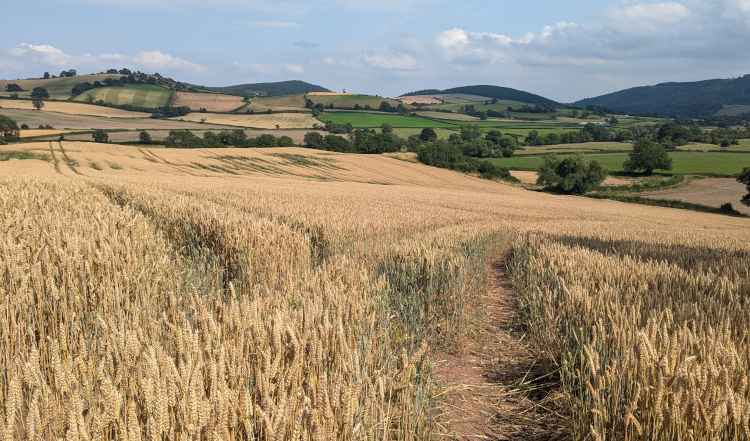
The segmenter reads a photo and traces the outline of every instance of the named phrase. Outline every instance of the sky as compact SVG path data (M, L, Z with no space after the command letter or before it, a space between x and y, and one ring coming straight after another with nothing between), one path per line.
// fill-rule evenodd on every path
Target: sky
M39 78L46 70L53 74L75 68L79 74L124 68L162 75L193 84L215 86L299 79L334 90L393 97L416 90L487 84L526 90L563 103L634 87L665 82L739 77L750 72L750 0L696 0L653 2L630 0L461 0L211 0L26 0L14 3L12 18L6 16L0 27L0 79Z

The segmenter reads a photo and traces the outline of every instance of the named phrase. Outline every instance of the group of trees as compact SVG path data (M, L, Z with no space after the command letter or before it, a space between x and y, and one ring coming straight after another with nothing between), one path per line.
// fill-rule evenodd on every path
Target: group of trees
M481 111L476 110L475 105L466 105L460 107L456 113L464 114L477 117L481 119L481 120L485 120L489 117L504 118L506 117L505 113L501 111L499 112L492 109L489 109Z
M69 77L73 77L77 76L77 72L75 69L71 69L67 71L62 71L59 76L60 78Z
M524 104L519 108L515 110L512 106L508 106L507 110L508 112L527 113L557 113L557 108L553 105L538 105L532 106L528 104Z
M126 76L123 76L118 79L107 78L102 81L104 82L96 81L92 84L88 82L78 83L72 89L71 94L75 96L79 95L91 89L103 87L124 87L125 84L148 84L157 85L159 81L159 78L155 76L142 73L130 73ZM122 71L130 72L129 70L123 69Z
M287 136L276 137L270 134L263 134L254 138L248 138L244 130L222 131L218 134L211 131L206 131L201 139L189 130L172 130L164 142L166 148L181 148L185 149L204 148L223 148L232 146L239 148L264 147L293 147L294 143L291 137ZM143 134L147 132L141 132L141 142L146 143ZM150 135L147 142L150 143Z
M476 173L486 179L499 179L517 182L517 179L512 176L507 168L497 166L488 161L465 156L458 145L444 140L434 140L420 146L417 150L417 157L419 161L427 165L459 171L466 173Z
M310 132L305 135L304 140L304 145L309 148L344 153L352 153L373 154L388 153L401 151L406 144L404 140L393 133L393 129L390 124L384 123L381 127L380 133L373 129L358 130L352 130L346 138L332 134L324 136L316 132Z
M491 130L486 133L477 125L462 125L460 129L460 133L454 133L449 136L448 142L458 147L464 156L478 158L490 158L511 157L518 148L518 144L517 139L513 136L505 135L500 132L495 130Z
M6 144L9 142L18 141L20 138L20 130L15 120L14 120L9 117L4 115L0 115L0 144Z
M6 86L6 92L22 92L23 90L20 86L14 83L11 83Z
M606 179L607 171L598 161L594 160L587 162L582 153L578 153L565 158L561 159L555 155L546 155L537 172L538 174L537 184L543 186L548 189L557 191L568 194L584 194L599 185Z

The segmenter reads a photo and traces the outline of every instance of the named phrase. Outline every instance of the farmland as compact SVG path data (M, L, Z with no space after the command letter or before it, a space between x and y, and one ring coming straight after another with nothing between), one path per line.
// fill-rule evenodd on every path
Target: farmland
M733 204L733 208L743 213L750 215L750 207L737 203L747 192L744 186L738 183L735 179L725 178L709 178L705 179L695 179L686 186L674 189L636 194L639 196L658 199L675 199L687 202L711 206L718 208L723 204L728 202Z
M43 87L47 89L51 99L65 100L71 97L72 89L76 84L87 81L93 84L96 80L102 82L108 78L119 79L121 75L105 74L96 74L77 77L72 77L48 79L16 80L0 80L0 96L7 96L11 93L5 91L8 83L18 84L25 92L18 92L19 96L27 99L32 89L36 87Z
M95 116L107 118L146 118L151 115L147 113L133 112L102 106L88 105L82 103L45 101L44 106L41 112L52 112L73 115L82 115ZM6 108L11 109L30 110L34 109L32 101L24 100L8 100L2 102L3 111Z
M125 84L124 87L104 87L92 89L74 98L75 101L84 102L89 94L93 95L96 101L100 100L117 105L122 105L126 104L148 108L156 108L166 106L173 91L155 85L139 84Z
M0 147L15 158L0 162L0 205L5 215L0 246L2 310L9 319L0 331L5 350L0 352L2 414L3 429L25 439L71 437L94 438L103 433L158 436L287 439L419 439L440 438L447 406L469 393L471 385L443 382L444 361L492 331L484 324L493 265L504 255L532 358L517 379L485 387L483 394L523 401L518 384L559 374L560 387L543 405L559 411L574 409L566 426L577 436L620 434L626 440L636 439L637 431L674 433L687 427L700 438L730 439L729 430L744 431L734 412L708 426L695 408L717 409L720 396L745 394L750 361L745 335L750 311L740 297L746 292L750 259L750 220L542 193L377 155L350 155L300 149L170 150L65 142L20 144ZM498 417L518 418L520 408L497 409ZM539 407L525 409L531 419L539 418ZM534 387L544 397L546 384Z
M172 102L172 107L188 106L192 111L198 111L202 108L210 112L230 112L242 106L244 102L242 97L210 93L201 93L175 92Z
M672 174L705 174L734 175L739 173L750 164L750 153L692 152L672 152L668 154L673 158L673 171L663 173ZM492 159L490 160L497 165L522 170L536 170L543 160L542 156L519 156L514 158ZM611 172L623 171L622 164L629 158L626 153L620 154L597 154L585 155L588 160L594 159L600 162Z
M201 113L192 113L178 118L178 120L197 122L205 118L207 123L250 128L269 129L276 128L277 124L282 129L291 129L312 128L313 124L320 123L309 114L303 113L284 113L264 115L252 115L240 114L236 115Z
M380 127L382 123L390 123L393 127L416 128L448 128L453 127L458 128L461 124L457 122L428 120L423 118L410 117L386 114L358 113L346 113L330 112L319 115L320 121L330 121L343 124L350 123L353 127L368 128Z
M379 108L382 102L388 102L391 106L395 107L401 103L395 100L375 96L350 94L322 93L312 93L307 94L306 98L311 100L315 104L321 103L327 106L332 103L336 107L353 108L357 104L363 107L368 105L375 109Z

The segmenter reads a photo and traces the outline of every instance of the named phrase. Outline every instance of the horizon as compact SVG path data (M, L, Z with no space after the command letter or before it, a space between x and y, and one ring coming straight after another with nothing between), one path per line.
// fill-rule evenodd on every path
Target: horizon
M411 91L488 84L531 92L564 104L634 87L663 83L733 78L750 71L748 56L733 51L750 37L750 7L745 0L643 2L596 0L572 3L543 0L532 5L501 2L491 5L471 2L408 0L400 2L386 1L376 5L344 0L270 2L225 0L208 5L190 1L183 9L173 10L174 0L124 2L120 0L40 0L16 5L17 14L35 17L35 27L21 21L7 22L0 33L5 45L0 48L0 78L40 77L45 71L55 74L72 68L85 73L125 68L159 74L188 83L212 87L296 79L337 91L344 89L357 93L395 97ZM137 23L121 35L112 33L110 23L100 17L118 16L123 23ZM86 26L68 26L72 22L86 22Z

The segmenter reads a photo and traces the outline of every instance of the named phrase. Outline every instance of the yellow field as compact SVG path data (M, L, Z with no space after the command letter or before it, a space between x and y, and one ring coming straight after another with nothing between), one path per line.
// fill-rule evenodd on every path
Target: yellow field
M301 149L226 149L185 151L65 142L1 146L0 152L27 152L30 159L0 161L0 322L0 430L6 439L324 439L401 440L442 439L439 403L446 390L431 377L438 352L461 353L467 340L482 330L476 322L486 308L479 300L486 287L488 271L510 247L509 272L520 296L519 309L538 360L560 384L558 398L574 439L746 439L750 397L750 304L750 219L540 193L384 156L339 154Z
M242 97L210 93L199 93L175 92L172 101L172 107L177 107L186 106L196 112L203 108L210 112L229 112L238 108L244 104Z
M205 118L205 123L218 124L250 128L267 129L274 129L278 124L280 129L297 129L312 128L314 123L320 124L320 122L309 114L297 113L289 113L262 115L232 114L190 113L192 114L172 119L188 121L198 122Z
M151 114L138 112L131 112L123 110L100 106L76 103L64 102L44 101L44 106L41 111L44 112L54 112L75 115L97 116L109 118L148 118ZM35 110L31 101L21 100L5 100L1 103L3 108L30 110Z
M307 96L313 97L314 96L346 96L350 95L353 96L357 94L349 93L345 93L325 92L309 92L311 93L307 93Z
M20 130L20 138L27 138L43 136L50 136L63 134L70 133L72 130L60 130L38 129L32 130Z
M415 102L419 104L441 104L442 100L436 98L430 95L422 95L418 96L410 96L400 97L394 98L401 101L407 104L411 104Z

